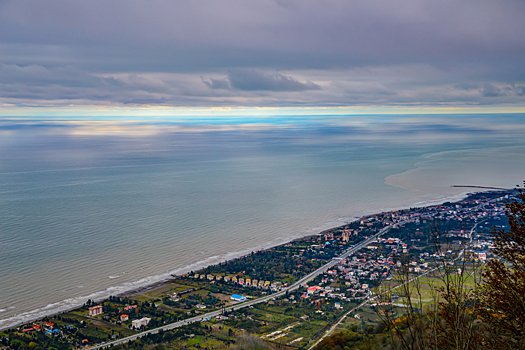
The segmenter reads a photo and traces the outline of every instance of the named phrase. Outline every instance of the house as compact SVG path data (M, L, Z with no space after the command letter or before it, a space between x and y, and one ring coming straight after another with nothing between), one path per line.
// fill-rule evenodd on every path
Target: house
M487 256L485 252L483 251L476 251L475 254L479 260L484 261L488 260L487 259Z
M132 321L132 327L138 329L142 327L142 326L146 326L151 320L151 318L145 317L144 317L143 318L135 320Z
M103 309L101 305L98 306L90 307L89 308L89 316L96 316L103 313Z
M121 314L123 315L120 315L120 320L123 321L123 322L128 320L129 318L129 316L125 314Z
M248 299L244 296L238 295L239 294L234 294L232 295L231 295L230 299L235 301L239 301L239 302L247 300Z
M323 288L319 286L313 286L308 288L307 289L307 293L309 294L313 294L320 290L324 289Z

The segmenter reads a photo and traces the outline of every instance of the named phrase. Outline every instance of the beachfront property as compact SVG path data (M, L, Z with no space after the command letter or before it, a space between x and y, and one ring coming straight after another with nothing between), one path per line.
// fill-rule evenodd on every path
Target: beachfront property
M234 294L232 295L231 295L230 299L235 301L239 301L239 302L247 300L248 299L244 296L238 295L239 294Z
M133 328L138 329L143 326L146 326L151 320L151 318L145 317L144 317L143 318L135 320L132 321L132 326Z
M103 313L103 308L100 304L99 306L89 307L89 316L96 316Z

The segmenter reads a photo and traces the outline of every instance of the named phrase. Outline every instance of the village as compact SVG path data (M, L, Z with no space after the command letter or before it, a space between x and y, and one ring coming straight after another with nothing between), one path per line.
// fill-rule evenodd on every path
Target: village
M492 258L490 235L491 228L506 226L504 204L510 193L489 192L471 195L462 202L395 211L369 216L337 228L205 268L178 276L160 285L100 301L89 301L81 308L0 332L0 343L17 349L16 344L45 343L66 349L86 347L117 339L203 314L203 321L200 326L192 325L197 333L177 333L180 344L216 344L232 344L240 334L253 334L264 340L298 348L303 347L346 312L373 296L377 288L386 282L392 283L403 262L413 276L431 272L445 258L453 265L458 251L463 248L466 256L482 263ZM286 290L301 277L321 267L329 261L337 261L332 267L317 276L303 287L276 298L232 312L220 312L231 306ZM361 329L378 326L380 320L373 315L373 309L369 306L356 310L347 321L341 324L342 329L360 325ZM390 230L347 258L339 258L343 251L370 237L389 225ZM212 311L220 311L216 316L205 316ZM440 246L436 250L436 237Z

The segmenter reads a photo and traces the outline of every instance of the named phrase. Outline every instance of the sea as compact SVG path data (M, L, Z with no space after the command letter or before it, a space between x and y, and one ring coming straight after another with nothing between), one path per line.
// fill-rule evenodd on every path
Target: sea
M347 223L367 214L458 200L476 190L455 185L513 188L525 181L525 114L368 115L275 115L220 116L105 118L5 118L0 121L0 329L80 306L89 299L97 300L164 280L172 274L181 274Z

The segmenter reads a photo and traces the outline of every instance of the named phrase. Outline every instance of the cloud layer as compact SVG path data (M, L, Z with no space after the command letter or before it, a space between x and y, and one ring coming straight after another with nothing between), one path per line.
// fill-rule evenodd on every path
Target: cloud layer
M237 105L259 106L330 105L486 105L523 105L525 101L525 3L520 1L443 1L405 0L394 2L385 0L348 2L334 1L287 0L256 2L221 0L199 2L111 0L103 2L55 0L43 1L8 1L0 2L0 103L18 106L109 105L196 106Z

